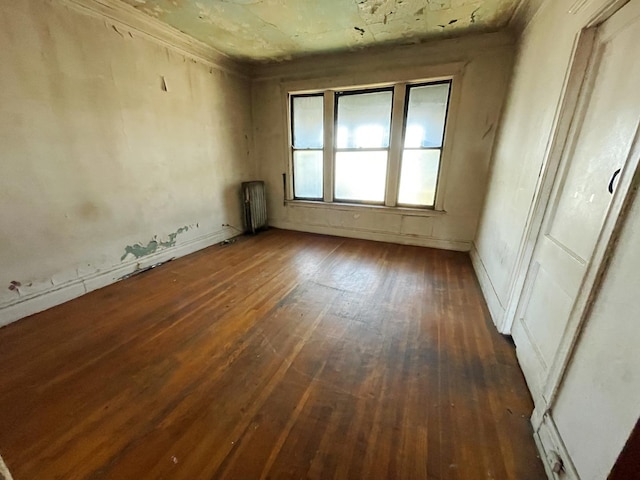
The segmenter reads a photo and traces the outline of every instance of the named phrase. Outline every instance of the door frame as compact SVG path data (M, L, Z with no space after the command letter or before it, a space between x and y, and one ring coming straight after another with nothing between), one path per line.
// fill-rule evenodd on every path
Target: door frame
M557 352L549 370L543 396L549 405L554 402L564 375L571 361L571 355L582 331L585 322L589 316L598 294L605 274L616 247L622 227L637 192L640 180L640 120L636 121L634 137L628 155L625 160L596 244L578 295L576 298ZM640 18L640 2L636 2L630 9L634 9L633 16L612 19L607 28L612 31L619 31L632 22ZM600 52L592 52L597 57L592 69L588 72L589 82L595 82L596 70L599 65ZM572 140L578 139L576 134ZM580 107L586 109L586 105ZM619 9L625 8L626 4Z
M527 296L527 280L533 268L533 254L545 222L556 183L562 180L562 172L575 147L586 112L599 65L599 52L596 35L597 28L628 4L630 0L609 0L589 18L576 38L555 125L552 131L547 154L543 163L532 205L520 247L518 261L511 280L510 299L499 330L504 333L510 333L522 302ZM531 419L535 431L539 428L554 402L565 373L571 362L572 354L582 329L596 297L605 271L617 242L618 234L628 209L640 182L640 174L638 162L640 155L640 131L636 125L636 134L623 173L619 176L617 186L606 214L599 237L558 347L539 392L532 392L536 406ZM618 23L626 23L624 19Z
M553 362L548 372L542 394L534 397L535 408L531 418L535 440L549 478L558 479L563 478L579 480L579 476L553 418L553 409L565 376L573 360L573 354L596 301L629 211L640 190L640 121L637 126L630 152L625 162L626 171L621 176L604 223L583 283L583 287L577 297ZM566 475L561 477L552 472L551 465L560 458L562 469Z
M551 133L544 156L534 194L519 247L517 259L509 281L511 286L505 312L497 328L502 334L511 334L512 329L530 268L534 249L541 230L560 164L565 155L565 147L573 142L576 132L574 126L580 116L578 111L584 84L587 80L594 46L596 28L632 0L605 0L604 4L588 18L575 39L566 76L552 127ZM569 12L577 13L585 7L589 0L577 0Z

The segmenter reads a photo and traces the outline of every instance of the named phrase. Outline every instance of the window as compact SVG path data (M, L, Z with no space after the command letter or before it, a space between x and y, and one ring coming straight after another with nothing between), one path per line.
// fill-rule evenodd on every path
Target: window
M451 80L436 82L347 91L329 91L300 95L291 95L291 144L294 199L313 200L331 202L376 204L380 205L433 208L435 204L451 84ZM332 148L327 152L324 147L324 139L331 140ZM325 111L324 105L332 106L334 111ZM328 173L331 180L325 182L324 175ZM331 127L331 131L325 132L323 126Z
M398 204L403 205L430 206L434 205L444 137L444 133L450 86L450 82L406 87L408 91L406 106L406 115L404 131L404 141L400 174L400 183L398 193Z
M336 93L335 185L334 194L336 201L358 201L384 204L386 177L389 153L393 89L387 89L379 91Z
M323 94L296 96L292 98L292 146L294 190L294 197L299 199L322 200L323 196L323 145L324 141L323 122Z

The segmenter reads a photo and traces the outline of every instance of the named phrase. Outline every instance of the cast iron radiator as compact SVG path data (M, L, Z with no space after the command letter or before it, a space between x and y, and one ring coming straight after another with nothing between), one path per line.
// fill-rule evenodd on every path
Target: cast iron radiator
M244 206L245 227L249 232L254 233L258 230L267 227L267 215L264 182L261 181L242 182L242 187Z

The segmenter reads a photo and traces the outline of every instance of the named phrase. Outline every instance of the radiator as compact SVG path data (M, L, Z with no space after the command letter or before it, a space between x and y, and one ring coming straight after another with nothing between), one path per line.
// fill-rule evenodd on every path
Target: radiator
M244 204L245 227L249 232L254 233L259 229L267 227L267 215L264 182L261 181L242 182L242 188Z

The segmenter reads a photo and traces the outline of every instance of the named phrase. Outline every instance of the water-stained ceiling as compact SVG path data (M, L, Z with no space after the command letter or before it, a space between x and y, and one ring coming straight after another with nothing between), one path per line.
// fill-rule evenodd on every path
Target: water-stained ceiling
M351 50L374 45L415 43L437 37L455 36L472 31L480 32L497 30L506 26L520 0L122 0L137 9L205 43L230 56L241 59L263 61L281 60L314 53Z

